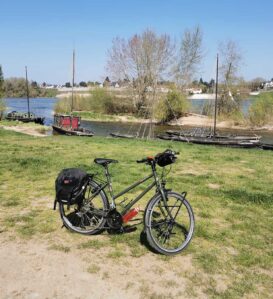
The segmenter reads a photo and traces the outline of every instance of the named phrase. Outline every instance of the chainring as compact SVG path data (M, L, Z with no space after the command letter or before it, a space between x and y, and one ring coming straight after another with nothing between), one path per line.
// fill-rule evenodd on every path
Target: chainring
M107 216L107 223L110 229L116 230L120 230L122 228L122 224L123 222L121 214L115 209L114 209L110 211Z

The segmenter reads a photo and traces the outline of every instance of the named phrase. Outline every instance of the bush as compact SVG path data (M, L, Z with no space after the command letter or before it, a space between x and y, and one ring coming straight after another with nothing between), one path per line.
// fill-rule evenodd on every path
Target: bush
M166 97L160 99L155 109L155 115L156 119L162 123L165 123L172 120L180 117L185 113L187 112L189 108L189 104L185 96L178 91L177 90L173 90L168 92Z
M132 101L125 98L118 98L108 91L102 88L97 88L90 92L90 96L80 96L74 95L73 108L74 111L89 111L102 114L116 114L129 113L131 114L135 112L135 109L132 104ZM55 107L55 112L59 113L70 112L71 108L71 95L70 97L59 100Z
M4 115L4 113L6 109L6 104L4 100L0 98L0 119L1 121Z
M258 97L256 101L251 105L249 112L249 118L252 125L257 125L259 126L267 124L272 124L273 122L273 93L263 93L258 96Z

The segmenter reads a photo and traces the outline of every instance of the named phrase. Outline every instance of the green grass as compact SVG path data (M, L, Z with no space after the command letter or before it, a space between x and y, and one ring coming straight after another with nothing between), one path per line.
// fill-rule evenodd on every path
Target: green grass
M140 257L152 253L140 242L141 224L134 233L121 235L83 236L72 234L61 228L61 222L58 212L52 210L55 193L54 186L55 178L61 169L71 167L80 167L90 172L102 172L101 168L92 163L95 157L105 157L117 159L120 163L110 166L115 191L118 192L138 178L150 173L147 166L136 164L136 160L145 156L155 154L167 148L171 148L180 151L180 157L173 166L167 186L181 192L186 190L196 218L196 228L195 235L189 247L178 257L167 257L155 255L159 267L163 270L173 262L173 268L179 276L188 278L187 290L198 288L210 298L240 298L250 295L259 298L269 298L272 293L273 241L272 211L273 195L273 157L271 151L233 149L159 141L122 140L99 137L88 138L59 136L49 136L42 139L0 129L0 218L1 232L14 236L30 239L35 238L47 240L53 244L59 244L58 239L71 240L66 246L53 245L52 249L68 252L76 250L79 254L90 249L95 250L101 257L122 263L127 258L137 264ZM193 268L192 272L186 275L183 271L182 258L191 257ZM216 284L225 277L226 288L219 288ZM151 194L140 202L140 208L144 209ZM91 266L88 272L95 273L100 270ZM217 189L210 187L217 185ZM101 275L107 279L106 274Z

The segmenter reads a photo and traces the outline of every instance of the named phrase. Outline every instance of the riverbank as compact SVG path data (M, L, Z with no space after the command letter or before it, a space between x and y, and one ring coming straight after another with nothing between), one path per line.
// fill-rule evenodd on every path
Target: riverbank
M267 245L273 233L271 222L272 217L273 179L272 168L273 158L271 152L209 147L178 143L166 143L162 141L122 140L94 136L90 140L79 136L75 144L75 138L60 136L52 136L38 139L33 137L0 129L0 171L1 175L0 196L0 217L1 229L0 262L3 266L0 274L1 292L4 297L37 298L71 297L94 298L192 298L269 298L273 292L272 285L273 272L272 248ZM121 235L109 235L105 232L96 236L84 236L70 232L63 228L58 211L52 210L55 195L54 180L61 169L71 167L80 167L88 171L101 174L102 169L91 162L97 156L118 159L119 163L110 166L110 170L113 175L113 186L116 193L149 173L149 166L135 163L137 159L161 152L170 146L181 154L168 177L167 187L180 192L188 190L188 198L194 210L196 221L195 235L189 247L176 257L166 257L152 253L140 240L142 225L134 232ZM139 203L141 210L145 208L151 194ZM64 288L68 284L77 281L75 288ZM18 264L22 265L24 272L18 270ZM128 169L134 170L128 176Z
M75 114L81 116L83 120L88 121L116 122L141 123L146 124L152 122L148 119L138 118L130 115L113 115L101 114L88 111L75 111ZM187 113L186 115L175 120L170 121L165 125L176 126L180 126L203 127L213 127L214 123L213 118L203 115L192 113ZM247 130L262 130L273 131L273 124L264 125L259 127L250 125L245 122L240 124L232 120L217 121L217 127L224 129ZM152 120L153 124L160 124L156 120Z

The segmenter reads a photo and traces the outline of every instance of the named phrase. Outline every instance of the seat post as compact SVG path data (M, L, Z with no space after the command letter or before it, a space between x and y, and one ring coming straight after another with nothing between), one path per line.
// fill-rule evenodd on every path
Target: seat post
M105 169L105 176L106 176L109 188L109 190L111 197L112 202L111 204L114 209L115 205L115 204L113 200L114 195L113 193L112 182L108 167L108 164L107 163L103 165Z

